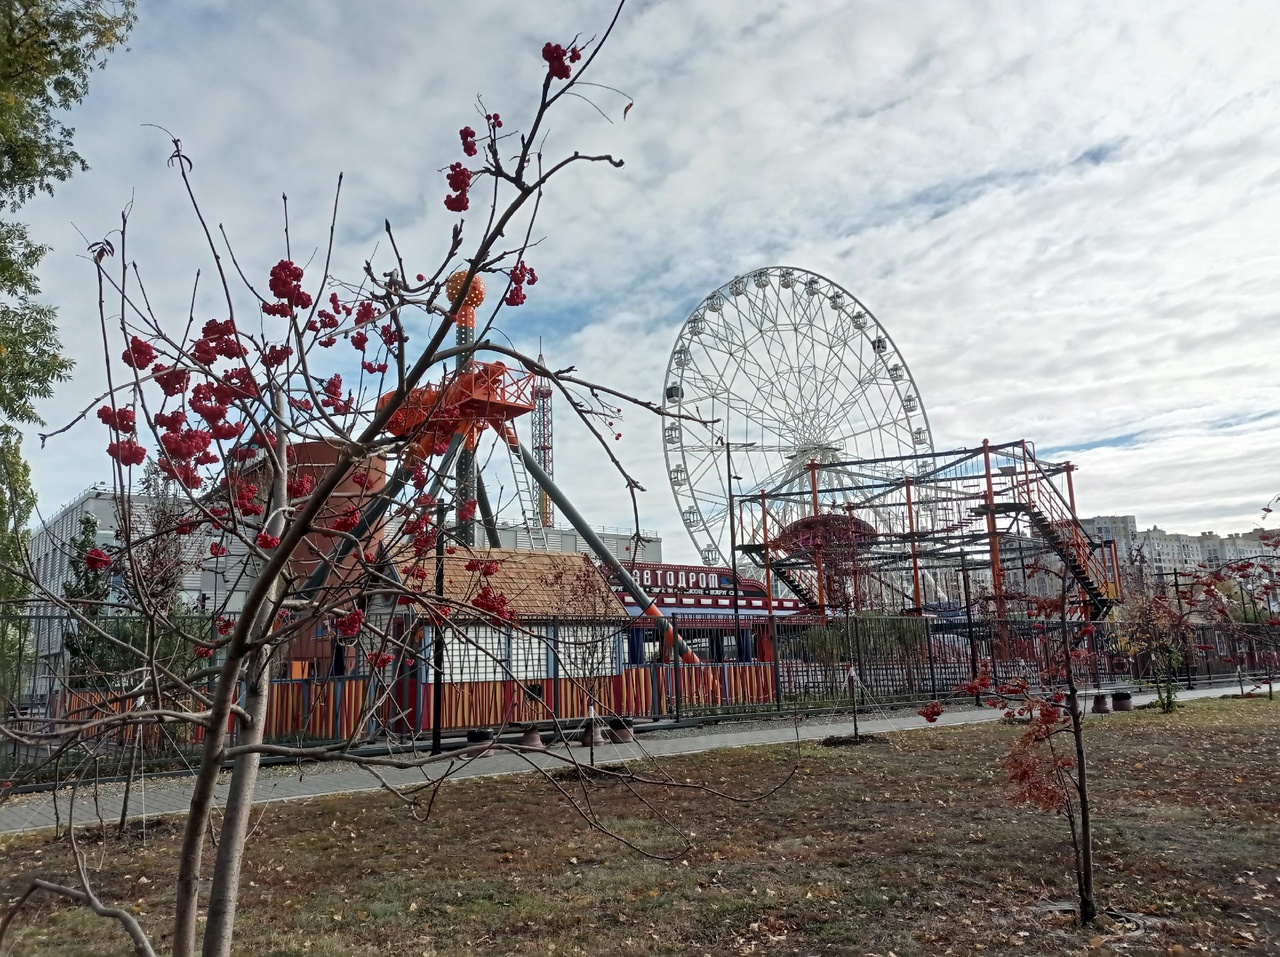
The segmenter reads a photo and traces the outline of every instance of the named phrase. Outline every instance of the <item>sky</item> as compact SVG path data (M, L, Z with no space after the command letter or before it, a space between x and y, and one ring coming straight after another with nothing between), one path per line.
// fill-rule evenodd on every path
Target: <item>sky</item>
M1028 438L1045 458L1073 460L1082 514L1137 514L1140 527L1227 533L1254 527L1278 486L1280 391L1274 347L1280 295L1280 81L1273 64L1280 28L1271 2L1125 4L1074 2L652 2L628 2L592 76L594 103L566 100L547 128L546 155L607 152L626 161L621 169L579 163L553 181L542 206L531 260L542 281L498 323L513 343L643 399L658 400L676 332L701 299L739 273L784 264L829 276L864 302L888 329L915 377L939 450ZM52 427L66 423L101 391L103 378L95 280L84 246L110 233L131 203L127 258L137 263L155 310L185 324L196 269L203 269L196 318L216 317L208 253L177 174L167 164L170 131L193 159L192 179L208 222L225 226L241 265L260 282L284 252L280 195L287 192L294 259L323 254L338 173L343 174L333 272L355 278L367 257L386 267L385 218L410 266L434 272L456 217L444 209L444 167L461 158L457 130L477 123L476 96L512 130L527 122L543 74L542 43L599 34L612 12L609 4L489 2L458 4L287 2L258 5L192 0L181 4L142 3L129 51L117 53L69 120L90 169L22 210L36 238L54 248L42 266L43 298L55 306L76 374L41 411ZM626 412L612 448L641 483L640 524L663 535L666 560L695 560L666 479L660 420L639 410ZM630 525L631 503L587 433L561 404L556 416L556 479L594 525ZM27 446L44 514L111 472L96 422Z

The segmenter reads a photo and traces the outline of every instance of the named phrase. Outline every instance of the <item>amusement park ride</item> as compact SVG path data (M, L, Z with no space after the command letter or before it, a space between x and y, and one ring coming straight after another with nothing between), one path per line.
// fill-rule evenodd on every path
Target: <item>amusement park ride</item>
M1077 522L1071 464L1041 462L1026 440L937 452L919 390L901 354L881 322L853 295L822 275L776 266L735 278L706 297L685 321L671 354L664 386L664 408L675 413L662 430L668 475L682 520L703 562L731 587L733 614L738 617L745 587L751 614L760 603L772 614L849 615L862 610L923 615L989 601L992 614L1005 617L1039 571L1056 573L1078 618L1101 619L1118 599L1115 544L1093 542ZM650 576L662 598L663 570L624 562L612 553L552 479L551 386L533 374L520 374L501 363L465 359L440 383L413 390L387 430L408 440L399 466L351 534L308 579L303 594L317 590L355 542L375 527L411 477L415 461L439 457L432 497L438 497L448 476L455 478L458 503L475 498L490 545L497 548L496 521L475 454L482 435L491 432L510 455L524 526L535 548L544 548L555 507L609 572L634 612L656 619L664 657L673 650L685 663L699 660L662 611L684 601L720 606L730 592L683 592L656 603L639 580ZM475 277L455 320L459 346L474 342L475 311L486 295L481 278ZM521 443L513 422L533 413L533 450ZM451 276L446 292L456 300L466 273ZM471 545L475 524L459 520L459 533ZM682 586L700 572L681 569Z
M693 417L670 421L663 433L669 479L684 525L705 563L741 568L744 559L762 572L771 592L778 582L820 615L873 609L920 614L969 603L974 578L1001 617L1037 571L1066 575L1075 615L1100 619L1118 597L1115 547L1091 541L1077 521L1071 465L1040 462L1026 441L937 452L920 392L887 328L855 296L823 276L791 267L774 267L737 277L702 300L681 328L669 361L664 391L666 408Z

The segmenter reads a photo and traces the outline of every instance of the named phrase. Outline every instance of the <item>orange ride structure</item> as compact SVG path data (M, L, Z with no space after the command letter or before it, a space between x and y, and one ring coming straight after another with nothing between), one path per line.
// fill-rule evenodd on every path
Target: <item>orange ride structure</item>
M869 610L922 614L985 602L994 618L1016 616L1029 595L1056 597L1066 587L1069 614L1078 619L1101 620L1119 600L1119 559L1114 541L1095 541L1081 527L1076 512L1072 463L1038 460L1031 442L1024 440L941 452L874 459L807 463L808 489L787 482L736 499L739 550L763 568L769 584L778 579L817 613L843 615Z
M474 454L483 431L490 429L505 441L549 500L567 520L599 561L609 568L647 616L657 620L664 660L673 650L684 663L698 663L696 655L620 561L601 540L530 451L521 444L511 423L518 417L534 411L538 403L538 377L532 373L518 373L501 362L460 361L457 369L440 382L412 390L386 427L390 435L408 440L402 451L401 462L382 493L369 503L349 539L340 542L304 584L301 593L308 596L323 586L330 569L341 564L356 540L361 540L377 526L391 503L406 488L416 462L439 455L435 479L428 494L439 499L446 475L454 468L458 483L456 494L460 508L469 492L483 496L483 486L474 468ZM461 346L474 342L475 308L484 301L484 285L477 276L472 281L456 320ZM464 271L450 277L445 287L452 301L462 291ZM393 399L396 393L385 394L379 402L380 409ZM493 529L492 514L484 514L486 528ZM459 534L470 523L459 521Z

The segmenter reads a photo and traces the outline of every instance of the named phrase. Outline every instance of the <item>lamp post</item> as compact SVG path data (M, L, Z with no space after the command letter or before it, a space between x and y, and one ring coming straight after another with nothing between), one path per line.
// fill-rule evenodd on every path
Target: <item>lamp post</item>
M726 488L729 518L731 573L733 581L733 605L735 649L741 644L740 597L740 587L737 569L737 555L735 497L733 493L733 481L740 481L742 477L733 473L731 454L733 448L743 449L754 447L755 442L733 443L724 438L719 439L724 446L726 461Z

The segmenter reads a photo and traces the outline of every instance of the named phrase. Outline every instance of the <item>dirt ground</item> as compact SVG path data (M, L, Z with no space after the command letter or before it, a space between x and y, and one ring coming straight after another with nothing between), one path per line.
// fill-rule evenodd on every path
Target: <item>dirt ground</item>
M1074 899L1066 821L1011 803L997 761L1018 729L991 725L906 732L854 746L723 750L664 762L674 781L708 785L725 795L682 787L510 777L449 783L425 823L384 794L358 795L263 807L249 842L235 952L254 955L727 954L1174 954L1280 951L1280 733L1280 704L1255 699L1194 702L1170 717L1146 710L1089 723L1090 763L1095 786L1098 899L1108 914L1084 930L1061 907ZM171 819L118 840L84 836L94 882L105 900L133 906L164 952L179 824ZM116 924L43 896L21 912L6 955L129 954L132 948ZM36 875L73 882L66 842L30 835L0 842L0 901L9 902ZM587 826L561 789L590 807L614 837ZM794 776L771 796L747 801L754 793L784 780Z

